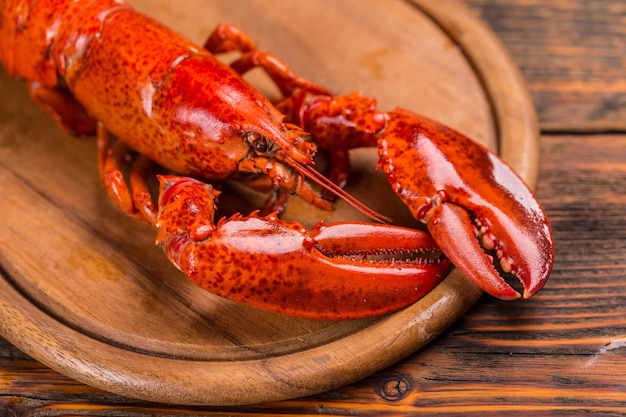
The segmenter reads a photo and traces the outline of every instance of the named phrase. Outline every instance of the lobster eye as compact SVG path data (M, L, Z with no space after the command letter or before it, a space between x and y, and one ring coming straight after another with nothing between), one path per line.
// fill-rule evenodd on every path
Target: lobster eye
M245 139L248 144L252 147L257 154L264 154L268 153L271 149L271 141L264 136L256 132L247 132L245 135Z

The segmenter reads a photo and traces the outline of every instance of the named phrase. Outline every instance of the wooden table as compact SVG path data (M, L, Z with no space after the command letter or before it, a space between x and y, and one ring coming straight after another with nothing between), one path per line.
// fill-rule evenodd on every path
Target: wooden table
M483 297L465 317L427 347L393 367L347 387L313 397L242 408L189 408L142 403L97 390L68 379L31 359L0 338L0 416L37 414L140 415L263 415L268 414L301 415L344 415L361 414L402 415L419 412L428 415L539 415L597 413L603 415L626 414L626 314L623 309L626 302L626 114L626 4L621 0L553 0L542 2L499 0L467 0L468 5L490 24L520 66L537 108L542 133L541 140L542 157L538 193L551 219L556 241L557 261L549 285L532 300L509 303Z

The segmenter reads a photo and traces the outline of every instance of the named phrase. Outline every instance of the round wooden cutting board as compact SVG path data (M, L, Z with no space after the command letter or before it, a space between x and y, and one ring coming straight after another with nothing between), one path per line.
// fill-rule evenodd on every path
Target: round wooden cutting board
M402 311L376 319L341 322L324 322L283 317L233 303L196 288L170 264L154 242L155 231L115 209L100 186L97 170L95 140L68 137L28 98L23 82L11 80L0 70L0 274L0 334L29 355L60 372L92 386L134 398L178 404L229 405L255 403L315 394L351 383L384 368L414 352L452 325L482 293L455 271L427 297ZM224 2L201 0L134 0L135 6L201 44L218 22L232 22L245 29L261 46L285 60L298 73L342 94L358 90L378 98L381 110L401 106L440 120L494 148L533 186L537 171L537 131L533 108L519 75L498 41L470 11L455 1L402 0L319 0L314 2L246 0ZM375 150L352 153L354 173L349 191L369 206L403 224L416 224L375 169ZM364 220L341 202L333 213L318 211L293 198L285 217L312 226L318 221ZM221 208L225 215L236 206L251 211L263 198L227 185ZM270 96L277 92L259 70L249 80Z

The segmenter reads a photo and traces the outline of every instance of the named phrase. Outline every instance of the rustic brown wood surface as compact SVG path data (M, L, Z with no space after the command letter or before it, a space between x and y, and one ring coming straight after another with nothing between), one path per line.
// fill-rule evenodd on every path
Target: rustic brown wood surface
M568 415L579 414L618 415L626 413L626 354L626 314L623 310L626 275L626 193L626 114L624 76L626 49L626 6L620 1L556 1L543 2L468 0L468 4L494 28L523 70L539 113L542 156L538 193L551 218L557 244L557 263L549 284L538 296L526 302L504 303L484 296L467 315L430 345L400 363L352 385L316 396L246 408L190 408L142 403L96 390L63 376L34 361L6 342L0 341L0 403L9 415L117 414L196 415L342 415L367 414L400 415L419 413L426 415Z

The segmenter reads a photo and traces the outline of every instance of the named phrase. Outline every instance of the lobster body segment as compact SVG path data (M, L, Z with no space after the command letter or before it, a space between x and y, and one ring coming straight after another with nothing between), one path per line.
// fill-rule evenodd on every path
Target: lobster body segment
M522 281L527 297L541 288L546 281L553 262L552 237L545 215L529 189L498 157L463 136L429 120L402 110L378 112L375 100L357 94L337 96L294 73L276 57L258 50L252 40L232 25L219 25L202 48L117 0L0 0L0 59L8 74L26 79L31 97L68 133L87 135L96 133L100 174L109 196L123 211L158 228L157 242L174 264L199 286L218 295L273 312L317 319L361 318L388 313L421 298L444 277L452 262L483 289L498 297L510 299L519 295L500 276L483 248L499 259L502 271L515 273ZM337 196L375 220L385 219L341 190L348 178L348 150L362 146L378 146L380 163L394 190L417 218L424 221L433 237L422 231L381 224L351 223L319 224L311 230L277 218L290 193L321 209L331 210L330 194ZM236 180L257 191L271 192L263 210L214 221L218 190L202 181L221 181ZM272 102L243 79L241 75L254 67L263 67L285 97ZM154 202L146 181L154 163L176 174L160 177L159 198ZM311 168L318 145L331 153L330 179ZM228 67L212 54L238 50L242 55ZM131 160L130 175L126 180L122 167ZM309 183L320 185L328 194L318 194Z

